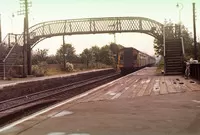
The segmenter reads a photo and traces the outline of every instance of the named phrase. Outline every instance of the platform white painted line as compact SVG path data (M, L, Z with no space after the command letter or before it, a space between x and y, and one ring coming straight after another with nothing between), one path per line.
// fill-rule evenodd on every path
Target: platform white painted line
M54 118L61 117L68 115L73 114L73 112L64 110L65 111L62 111L50 117Z
M130 87L126 87L125 90L128 90L129 88Z
M91 135L87 133L73 133L71 134L66 134L69 135Z
M144 80L142 80L141 83L142 84L146 83L146 81Z
M63 105L73 101L77 100L90 94L91 93L95 92L100 89L110 85L131 75L131 74L124 76L120 78L106 84L100 86L96 88L90 90L82 94L66 100L62 102L52 106L40 111L35 113L31 115L21 119L12 123L1 128L0 129L0 133L9 129L19 124L31 119L36 117L47 112Z
M135 83L137 83L139 79L137 79L136 78Z
M160 91L160 87L159 84L160 80L155 80L155 82L153 88L154 93L155 92L159 92Z
M200 101L196 100L192 100L192 102L194 102L200 104Z
M146 83L149 83L150 81L150 79L146 80Z
M123 93L118 93L110 99L113 99L111 100L119 98L122 94Z
M104 95L108 95L113 96L117 94L117 93L110 91L109 91Z
M47 135L68 135L64 132L50 132L52 133L48 133Z

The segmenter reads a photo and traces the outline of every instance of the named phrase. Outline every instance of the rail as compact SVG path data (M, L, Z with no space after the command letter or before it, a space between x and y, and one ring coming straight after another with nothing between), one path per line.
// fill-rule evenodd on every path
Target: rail
M110 73L110 74L98 76L99 77L95 77L85 80L81 80L83 81L76 82L53 88L27 95L11 99L10 99L3 101L0 102L0 113L4 111L18 107L24 105L38 101L43 100L50 100L50 98L54 98L57 96L64 94L64 93L69 94L70 89L75 91L75 89L86 87L87 85L91 85L111 78L120 77L120 73Z
M196 64L190 64L190 75L191 77L200 81L200 63Z

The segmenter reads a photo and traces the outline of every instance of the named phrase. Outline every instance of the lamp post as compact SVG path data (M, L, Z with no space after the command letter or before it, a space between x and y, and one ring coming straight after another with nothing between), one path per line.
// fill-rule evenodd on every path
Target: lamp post
M10 20L10 22L11 28L10 33L13 33L13 19L15 16L13 12L11 16L8 16Z
M176 7L179 8L179 24L181 24L181 12L183 8L183 4L181 3L177 3Z
M11 21L11 33L13 33L13 19L15 16L13 12L11 17L9 17Z
M176 7L179 8L179 29L178 27L179 31L179 37L181 34L181 12L183 8L183 4L181 3L177 3Z

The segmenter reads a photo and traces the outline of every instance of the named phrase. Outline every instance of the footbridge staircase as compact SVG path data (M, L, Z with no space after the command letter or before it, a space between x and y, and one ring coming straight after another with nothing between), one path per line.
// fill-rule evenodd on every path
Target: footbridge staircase
M22 42L21 43L21 45L19 44L20 42L17 42L18 39L20 41L20 39L23 40L21 36L22 35L14 34L8 34L4 39L2 43L0 45L2 50L0 54L0 78L4 78L9 76L9 74L12 70L12 66L15 65L16 62L20 56L22 56L23 49Z
M184 46L184 40L181 36L181 32L179 28L180 28L179 26L175 26L175 30L174 28L173 30L171 26L171 32L167 32L172 34L170 35L163 35L167 38L164 38L164 59L165 67L164 65L165 75L179 75L184 73L184 53L185 55Z

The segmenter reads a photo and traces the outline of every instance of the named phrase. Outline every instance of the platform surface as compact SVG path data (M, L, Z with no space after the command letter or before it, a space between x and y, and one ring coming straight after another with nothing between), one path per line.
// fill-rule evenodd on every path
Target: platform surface
M75 75L80 74L86 73L88 72L92 72L104 70L110 69L112 68L107 68L103 69L98 69L83 71L71 73L62 74L49 76L38 77L34 77L20 78L16 78L18 79L14 78L13 80L0 80L0 90L4 87L14 85L21 83L31 82L44 80L48 79L64 77Z
M150 68L145 68L122 78L89 91L83 94L62 103L63 104L52 109L37 116L35 116L23 122L18 122L18 124L14 124L8 128L0 129L0 134L3 135L152 135L189 135L191 134L200 135L200 83L190 79L186 80L181 76L159 76L155 75L156 68L152 67Z

